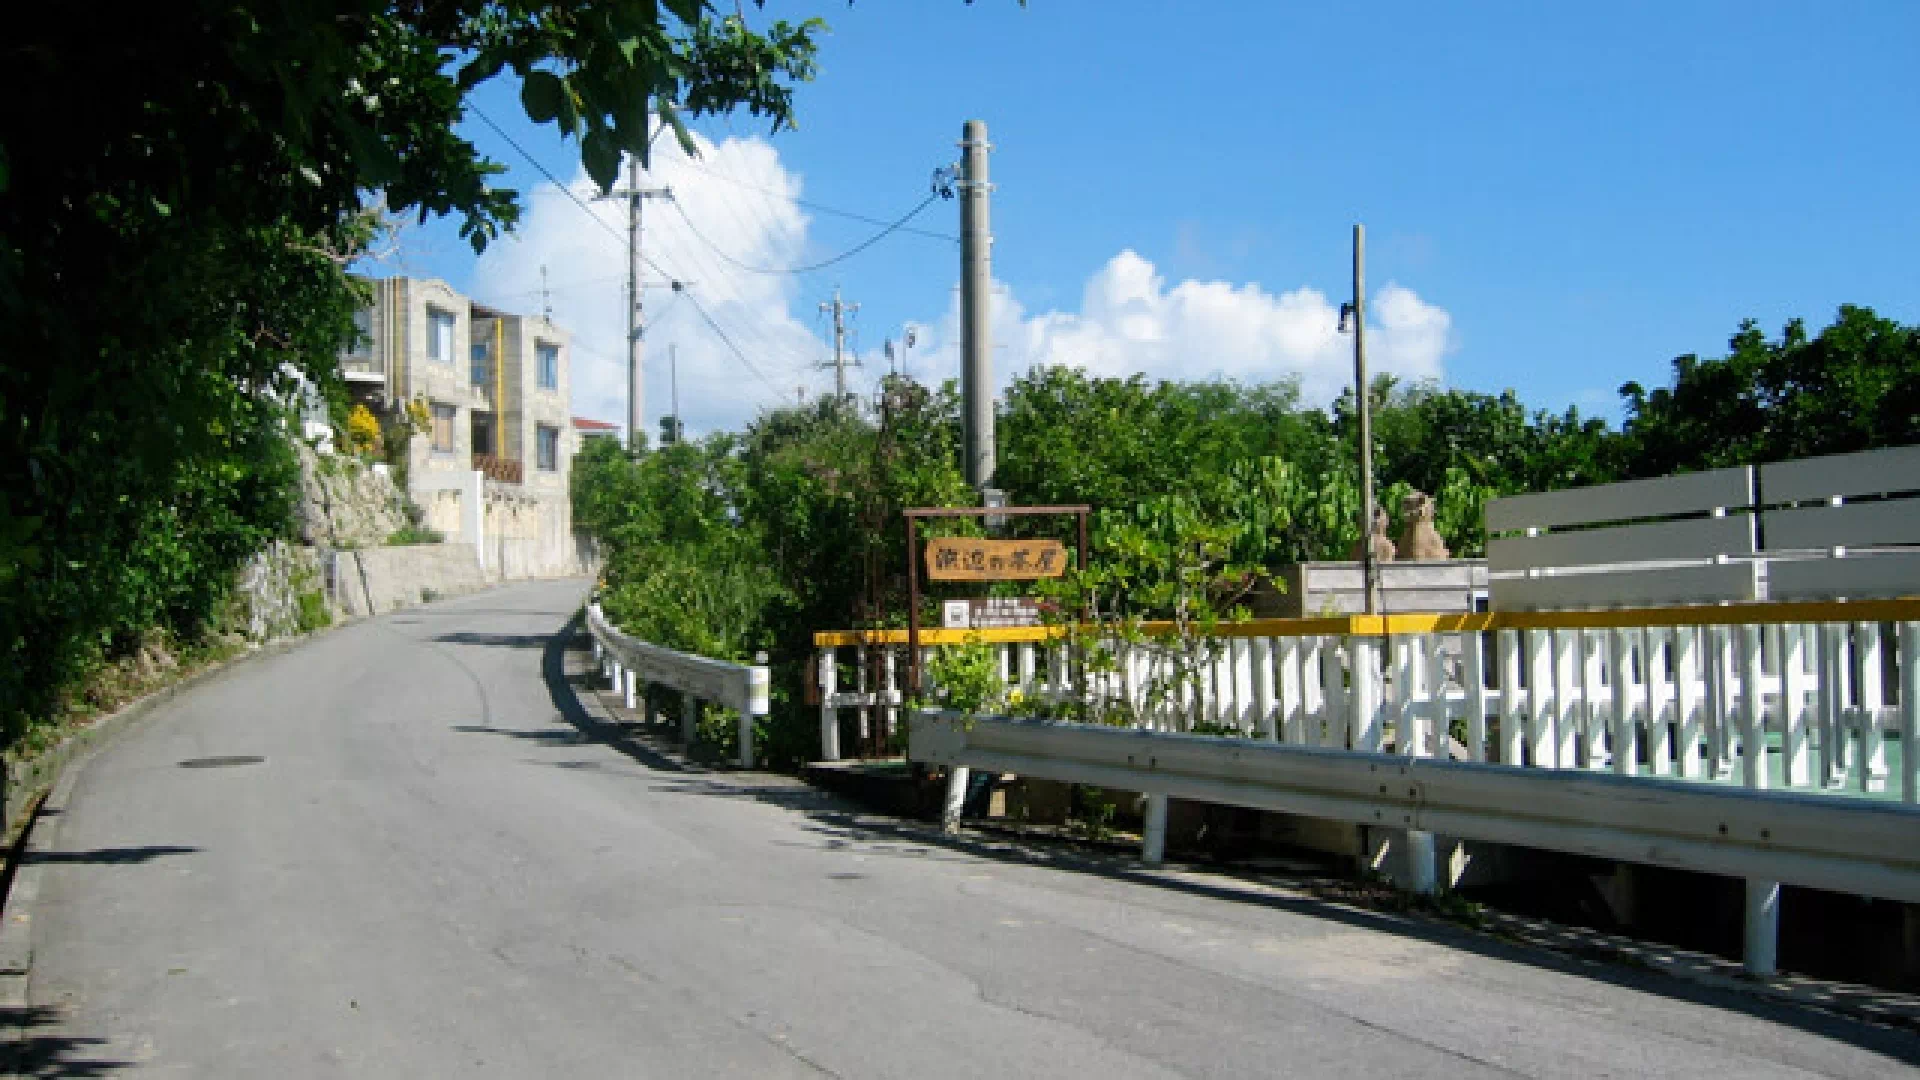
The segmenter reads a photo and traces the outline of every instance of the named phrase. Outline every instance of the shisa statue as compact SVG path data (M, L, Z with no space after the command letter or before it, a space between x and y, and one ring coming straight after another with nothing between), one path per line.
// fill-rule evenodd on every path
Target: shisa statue
M1435 505L1431 497L1417 490L1409 493L1402 501L1402 518L1405 523L1397 547L1397 558L1403 561L1448 559L1451 553L1434 527Z
M1389 537L1390 520L1385 508L1376 507L1372 531L1366 540L1371 546L1373 561L1377 563L1395 560L1396 555L1395 546ZM1364 558L1361 543L1357 541L1353 546L1350 553L1350 560L1360 561Z

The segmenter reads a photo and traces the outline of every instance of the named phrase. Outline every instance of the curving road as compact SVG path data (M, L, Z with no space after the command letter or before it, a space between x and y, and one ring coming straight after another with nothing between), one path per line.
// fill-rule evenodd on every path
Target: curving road
M655 1076L1064 1077L1483 1076L1894 1077L1920 1062L1916 1038L1489 942L1484 938L1201 877L1045 865L976 840L953 843L849 809L779 778L682 771L659 755L605 741L606 727L574 705L559 637L579 603L579 583L540 583L501 589L346 627L286 654L250 662L165 704L91 762L42 826L32 918L33 960L21 1045L31 1075L231 1077Z

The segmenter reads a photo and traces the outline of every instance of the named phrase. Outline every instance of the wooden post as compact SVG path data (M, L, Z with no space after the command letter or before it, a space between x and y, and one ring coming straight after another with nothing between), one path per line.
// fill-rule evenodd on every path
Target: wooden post
M1465 684L1467 703L1466 728L1468 757L1469 761L1486 761L1486 719L1487 693L1483 634L1479 632L1468 632L1461 635L1463 650L1462 673Z
M1781 706L1780 725L1782 736L1783 782L1787 788L1806 786L1810 782L1808 718L1813 709L1808 706L1807 654L1816 630L1812 627L1797 625L1769 627L1777 643L1776 651L1781 669ZM1825 680L1830 676L1821 660L1818 673L1823 684L1814 689L1818 709L1824 711L1827 706Z
M1276 716L1273 640L1266 637L1256 637L1249 644L1252 683L1252 700L1256 733L1263 739L1274 740L1277 731Z
M835 660L836 646L829 645L821 647L817 654L817 679L820 695L820 730L822 761L836 761L841 759L838 713L832 702L837 690L837 666Z
M1383 742L1379 652L1380 642L1376 639L1356 635L1348 639L1351 685L1348 695L1352 749L1368 753L1380 753Z
M1763 789L1770 786L1767 763L1765 720L1762 690L1762 658L1759 626L1745 625L1738 628L1738 662L1740 666L1740 717L1742 782L1748 789Z
M1674 660L1676 740L1678 744L1678 769L1680 777L1694 779L1700 777L1702 760L1701 753L1703 704L1698 683L1700 674L1699 653L1699 631L1690 627L1679 627L1674 630Z
M1501 748L1498 760L1502 765L1517 766L1521 764L1525 722L1520 685L1521 631L1506 629L1497 631L1497 640L1501 703L1501 719L1500 728Z
M1620 775L1632 775L1636 768L1636 761L1630 669L1630 649L1625 628L1613 628L1608 633L1610 676L1613 772Z
M1902 801L1910 806L1920 802L1920 731L1915 730L1920 727L1920 623L1902 623L1899 629L1899 654L1898 659L1900 686L1899 712L1901 745L1900 780Z

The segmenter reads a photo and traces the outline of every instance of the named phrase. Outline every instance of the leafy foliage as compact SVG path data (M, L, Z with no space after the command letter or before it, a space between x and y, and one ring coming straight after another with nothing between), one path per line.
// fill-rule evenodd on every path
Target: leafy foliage
M763 414L743 435L646 455L632 464L608 445L576 461L576 519L608 544L608 610L631 629L669 644L737 658L763 648L773 657L777 703L766 733L785 761L812 752L816 717L801 705L813 631L904 622L905 507L974 504L959 472L959 404L952 383L937 390L890 378L870 411L830 401ZM1358 538L1357 424L1350 394L1324 410L1302 407L1292 384L1169 383L1097 378L1075 369L1037 368L1013 381L999 413L1000 482L1019 504L1093 503L1090 564L1056 581L995 587L1037 593L1072 645L1071 680L1087 686L1117 663L1106 642L1136 638L1145 619L1172 619L1176 657L1145 690L1156 708L1179 699L1182 684L1211 663L1215 624L1238 614L1262 578L1290 561L1345 558ZM1854 449L1916 439L1914 408L1897 406L1920 390L1916 332L1851 308L1814 341L1793 327L1775 344L1745 326L1725 361L1678 360L1674 389L1624 388L1630 419L1624 435L1579 412L1529 412L1517 398L1378 379L1370 390L1379 503L1393 513L1413 487L1436 496L1438 530L1457 555L1484 552L1483 509L1487 499L1737 460ZM1074 694L1061 701L1025 700L1004 685L990 649L966 644L934 650L929 702L960 709L998 709L1099 723L1127 723L1127 703ZM927 587L922 625L933 622L939 588ZM1046 529L1028 519L1013 519L1013 529ZM1829 402L1852 402L1841 417Z
M777 23L757 34L736 17L714 19L705 0L394 4L376 0L272 0L244 5L184 0L164 12L92 11L93 19L19 20L0 79L10 118L0 137L0 317L10 334L0 379L0 718L7 739L51 715L62 692L157 627L187 639L207 629L238 560L287 528L294 468L285 435L296 373L342 404L336 360L362 299L345 273L387 213L455 214L476 251L517 220L517 193L491 184L501 170L456 131L472 90L503 70L520 75L536 118L577 139L591 175L609 185L623 152L646 159L651 114L678 128L682 117L742 108L780 127L792 123L792 83L811 76L818 22ZM390 444L410 423L394 423L383 435ZM364 423L354 428L355 447L368 448ZM102 24L140 29L103 35Z
M1627 414L1624 436L1628 474L1637 477L1844 452L1920 442L1920 330L1876 316L1870 308L1842 306L1834 323L1810 340L1802 320L1789 321L1778 340L1769 341L1751 319L1730 338L1728 356L1704 360L1688 354L1673 361L1673 386L1649 391L1632 381L1621 388Z

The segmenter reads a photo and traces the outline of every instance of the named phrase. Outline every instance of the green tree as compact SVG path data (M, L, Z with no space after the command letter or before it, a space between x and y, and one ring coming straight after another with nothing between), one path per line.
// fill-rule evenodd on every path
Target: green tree
M500 171L456 131L475 87L506 71L521 78L528 114L577 141L590 176L610 184L623 152L646 158L652 116L684 134L682 117L742 108L778 127L792 123L792 85L812 75L818 23L775 22L755 33L739 17L713 18L702 0L400 4L370 0L277 0L241 5L185 0L164 13L90 10L89 18L24 20L11 28L0 83L10 119L0 135L0 320L8 334L0 379L0 723L9 737L50 712L64 687L154 627L188 636L203 631L238 559L286 526L289 477L283 409L299 372L338 398L336 359L360 299L345 273L373 227L366 203L397 213L456 215L477 250L517 219L517 193L491 183ZM100 33L103 24L139 32Z
M1920 442L1920 329L1879 317L1868 307L1841 306L1834 322L1811 340L1801 320L1790 320L1777 340L1769 340L1750 319L1731 337L1727 356L1707 359L1687 355L1674 359L1672 386L1647 390L1635 381L1621 386L1627 417L1624 429L1630 475L1642 477Z

